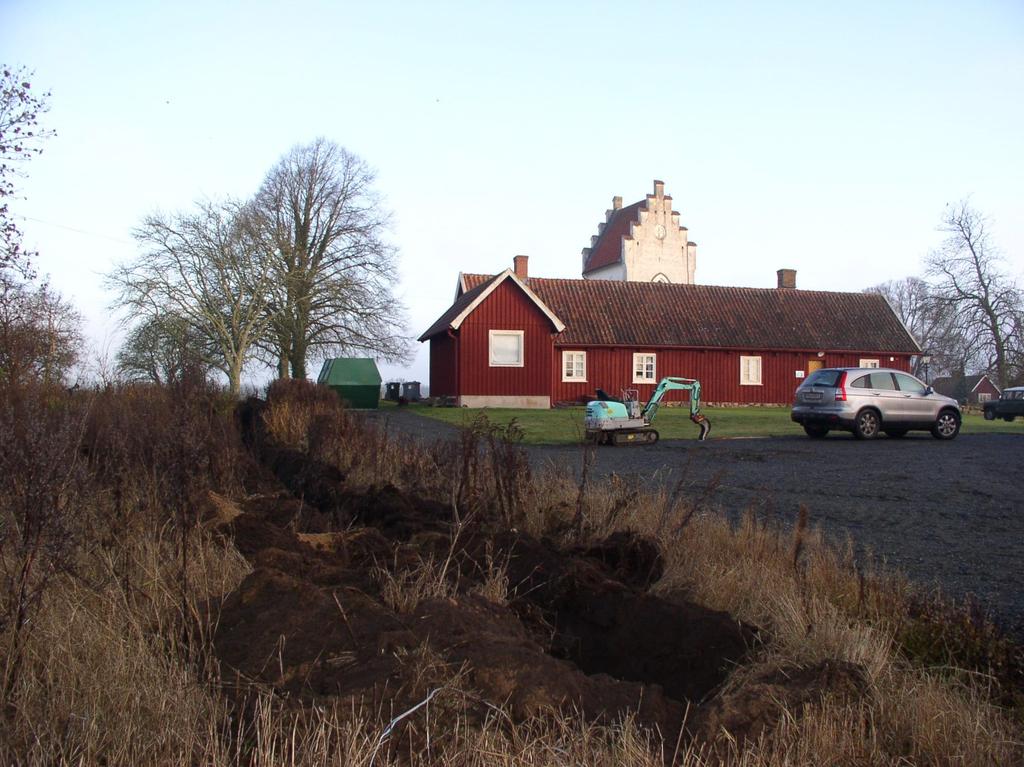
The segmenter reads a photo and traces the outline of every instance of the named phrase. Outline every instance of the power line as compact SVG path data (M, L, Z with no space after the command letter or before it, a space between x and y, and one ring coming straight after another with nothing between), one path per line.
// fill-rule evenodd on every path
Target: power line
M130 245L134 245L135 243L118 238L57 223L21 215L15 213L15 217L25 221L29 221L65 230L87 236L104 239L123 244Z

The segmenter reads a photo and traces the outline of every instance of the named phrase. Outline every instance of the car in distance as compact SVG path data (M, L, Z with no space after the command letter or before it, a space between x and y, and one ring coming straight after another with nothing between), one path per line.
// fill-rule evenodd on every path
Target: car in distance
M932 388L905 371L883 368L823 368L811 373L795 392L791 418L802 426L809 437L822 438L831 430L851 431L857 439L872 439L883 433L893 438L903 437L911 430L928 430L936 439L949 440L957 437L961 423L961 412L957 400L935 393Z
M997 417L1009 422L1018 416L1024 417L1024 386L1005 388L997 400L991 400L984 403L983 415L986 420L995 420Z

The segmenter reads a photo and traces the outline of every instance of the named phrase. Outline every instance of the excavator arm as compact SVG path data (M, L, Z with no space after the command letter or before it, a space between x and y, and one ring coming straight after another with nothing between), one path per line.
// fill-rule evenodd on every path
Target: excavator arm
M690 420L700 427L699 440L704 441L710 432L711 426L710 421L700 411L700 398L701 386L699 380L677 377L666 377L661 380L655 389L650 399L641 411L643 418L649 423L653 421L660 406L660 402L668 391L681 390L690 392Z

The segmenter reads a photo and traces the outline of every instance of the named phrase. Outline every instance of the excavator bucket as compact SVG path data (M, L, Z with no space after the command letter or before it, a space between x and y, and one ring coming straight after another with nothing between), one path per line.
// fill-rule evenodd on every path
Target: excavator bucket
M705 441L711 430L711 424L709 419L702 414L698 413L690 416L691 420L699 426L700 430L698 441Z

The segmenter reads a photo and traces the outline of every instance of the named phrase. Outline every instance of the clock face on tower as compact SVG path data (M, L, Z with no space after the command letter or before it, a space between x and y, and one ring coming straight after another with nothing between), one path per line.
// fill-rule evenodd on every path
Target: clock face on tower
M660 224L657 224L654 230L654 234L657 239L662 240L666 237L666 230L664 226Z

